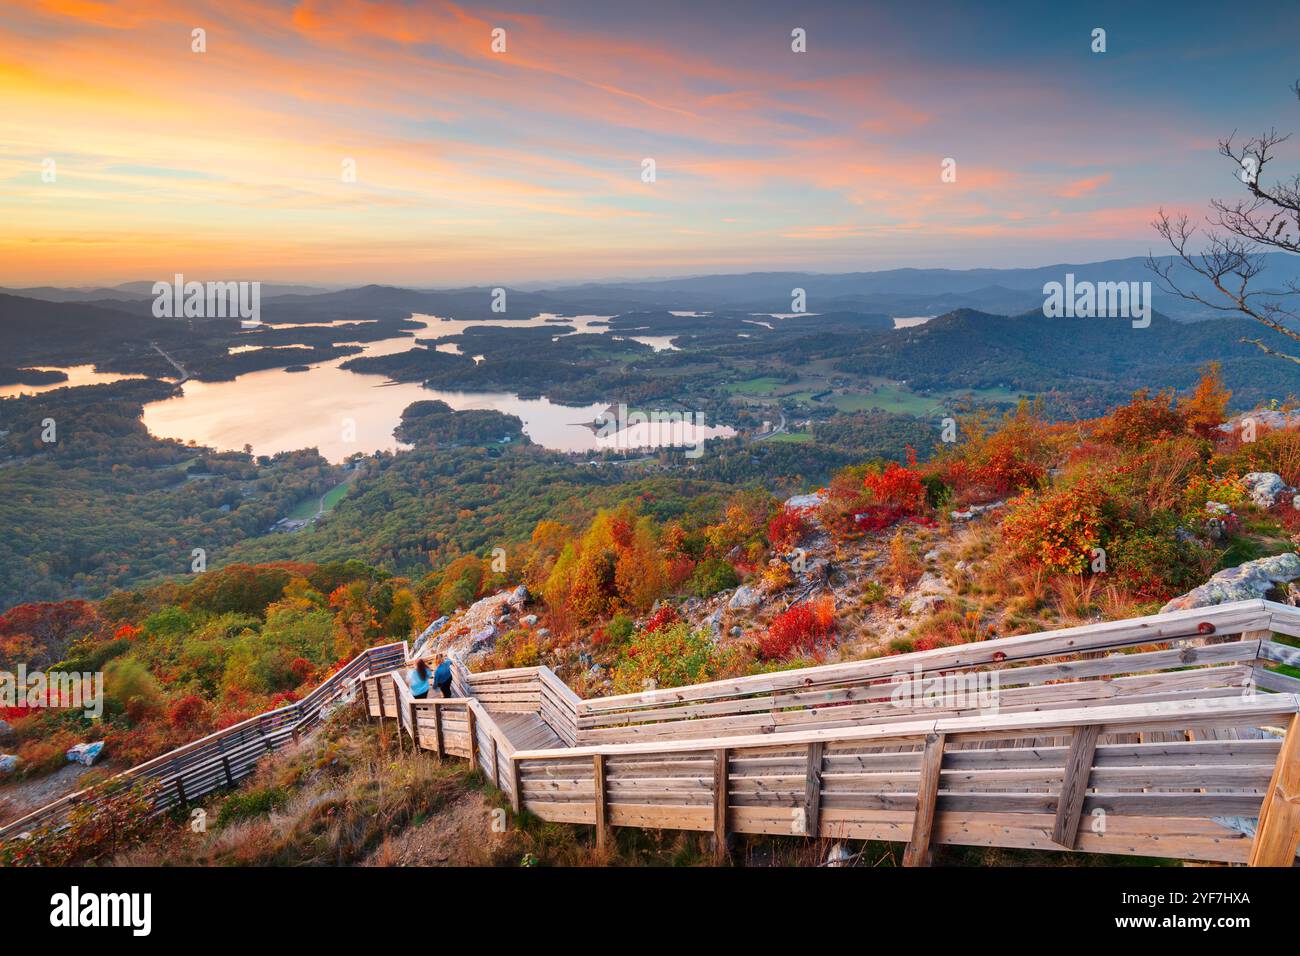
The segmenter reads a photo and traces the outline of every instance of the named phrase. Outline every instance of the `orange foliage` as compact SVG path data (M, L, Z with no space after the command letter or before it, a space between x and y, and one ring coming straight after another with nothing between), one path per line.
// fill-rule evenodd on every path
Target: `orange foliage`
M812 653L835 632L835 612L834 599L828 595L823 595L813 600L793 605L782 612L771 622L767 631L759 640L759 656L768 660L779 660L800 654Z

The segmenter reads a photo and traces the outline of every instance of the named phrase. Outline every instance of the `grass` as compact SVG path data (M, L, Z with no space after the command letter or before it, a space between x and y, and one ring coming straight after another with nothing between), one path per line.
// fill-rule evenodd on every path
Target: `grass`
M783 432L772 435L770 438L763 439L767 441L791 443L807 443L813 441L813 435L808 432Z
M322 496L316 496L305 499L297 504L289 513L287 517L294 520L304 520L315 516L322 507ZM323 513L329 513L348 492L350 488L350 481L345 481L326 492L323 498Z
M742 381L728 384L725 388L734 394L738 394L754 396L765 395L773 395L776 390L787 385L783 380L774 376L761 376Z

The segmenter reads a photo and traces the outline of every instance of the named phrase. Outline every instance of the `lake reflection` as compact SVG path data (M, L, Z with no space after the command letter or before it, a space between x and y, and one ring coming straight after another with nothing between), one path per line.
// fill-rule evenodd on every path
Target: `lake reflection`
M7 398L22 395L33 395L61 388L103 384L130 379L144 378L145 376L132 374L104 373L95 371L94 366L90 364L66 367L46 366L29 366L43 371L56 370L66 372L67 380L45 385L13 385L0 387L0 398Z
M145 405L144 423L152 434L228 450L250 445L259 456L315 446L328 460L338 463L353 453L404 448L391 434L406 406L420 400L442 400L455 410L490 409L519 416L530 439L548 448L576 452L613 448L622 450L676 443L692 444L705 438L735 434L733 428L712 426L663 428L647 425L637 426L620 435L598 437L588 426L609 403L579 407L561 406L544 399L522 399L511 393L478 393L429 390L416 383L386 383L377 376L354 374L338 367L347 358L338 358L299 372L270 369L246 374L231 382L185 382L182 396ZM473 325L538 326L555 317L541 315L527 321L459 322L418 315L412 318L427 329L414 334L422 338L443 337ZM413 337L408 335L364 344L366 355L388 354L413 348ZM588 332L604 331L600 315L562 320Z

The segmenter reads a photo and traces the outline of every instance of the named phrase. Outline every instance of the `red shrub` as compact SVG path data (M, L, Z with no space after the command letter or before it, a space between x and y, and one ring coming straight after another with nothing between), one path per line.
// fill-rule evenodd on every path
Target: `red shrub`
M186 729L195 729L208 723L209 714L207 702L197 695L190 695L173 702L168 711L168 721L174 727Z
M779 551L786 551L797 546L807 534L809 529L804 516L806 510L797 508L783 507L783 509L769 521L767 536L772 548Z
M759 641L759 655L766 660L784 659L797 654L812 652L835 631L834 600L827 595L812 601L793 605L777 616L769 626L768 631Z
M641 629L643 634L652 634L661 629L676 623L680 618L676 608L669 604L663 604L657 611L652 614Z
M915 514L923 508L926 495L919 472L892 462L880 473L869 473L865 476L864 485L872 494L878 504L899 510L903 514Z

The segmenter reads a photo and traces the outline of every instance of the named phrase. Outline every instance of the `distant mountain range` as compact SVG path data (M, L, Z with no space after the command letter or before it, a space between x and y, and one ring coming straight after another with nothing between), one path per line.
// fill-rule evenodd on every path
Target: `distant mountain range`
M708 275L639 281L595 282L525 290L510 287L513 304L545 311L590 312L604 314L641 310L750 310L760 312L788 312L793 288L805 289L810 312L853 311L901 316L936 315L964 308L1008 316L1041 308L1044 284L1073 274L1078 282L1152 282L1155 309L1181 322L1215 317L1215 311L1162 290L1142 256L1089 263L1065 263L1034 268L953 270L908 268L856 273L765 272ZM262 299L309 311L380 306L472 318L491 315L485 306L492 287L426 288L374 285L339 290L307 285L263 283ZM0 289L26 298L63 302L140 304L151 299L151 280L100 288L53 288ZM1282 288L1289 282L1300 283L1300 257L1276 252L1265 256L1266 270L1257 281L1260 287ZM1188 270L1182 270L1184 287L1216 302L1218 293Z

